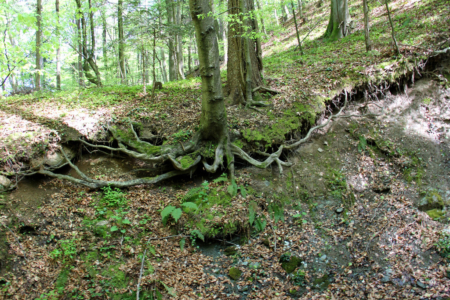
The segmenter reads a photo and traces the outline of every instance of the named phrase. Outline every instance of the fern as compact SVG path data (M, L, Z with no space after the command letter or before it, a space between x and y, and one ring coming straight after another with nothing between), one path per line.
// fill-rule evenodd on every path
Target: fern
M201 192L203 188L201 187L196 187L191 189L190 189L182 199L182 202L193 202L199 199L200 197L200 192Z
M184 207L191 209L195 210L194 211L198 209L198 207L195 203L191 202L187 202L180 204Z

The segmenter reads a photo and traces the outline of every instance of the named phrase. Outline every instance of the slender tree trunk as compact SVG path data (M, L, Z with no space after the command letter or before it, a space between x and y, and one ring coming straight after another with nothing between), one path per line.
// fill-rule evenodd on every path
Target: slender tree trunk
M41 26L42 14L42 2L41 0L37 0L36 17L36 24L37 28L36 33L36 63L35 84L35 88L38 92L41 88L41 78L40 73L42 68L41 63L41 57L40 50L41 46L42 30Z
M303 17L303 5L302 0L298 0L299 12L300 21Z
M391 28L391 32L394 46L395 47L396 55L399 55L400 53L397 42L396 40L394 27L393 22L391 16L390 10L388 4L388 0L385 0L385 4L387 11L390 24Z
M152 78L153 83L152 94L152 101L154 98L155 91L156 85L156 28L153 28L153 59Z
M189 74L193 73L192 72L191 63L191 45L189 41L188 50L188 66Z
M178 67L179 79L185 79L184 72L183 50L182 43L182 37L181 33L176 35L177 51L177 61ZM181 2L177 0L176 5L176 16L175 14L176 25L181 25Z
M303 55L302 43L301 42L299 33L298 26L295 13L294 5L292 1L291 0L291 5L292 9L293 17L295 25L297 40L298 40L298 44L299 50L301 55Z
M364 29L365 37L366 51L371 51L372 49L369 32L370 31L369 22L369 10L367 0L363 0L364 21Z
M76 20L77 30L78 50L78 61L77 65L78 69L78 73L79 87L84 87L83 73L82 62L82 46L81 21L81 17ZM81 13L77 8L77 15L81 14Z
M164 83L168 81L166 69L166 65L165 58L164 49L161 48L160 50L161 58L160 62L161 66L162 72L163 81Z
M105 71L105 79L107 75L108 66L107 49L107 27L106 16L104 11L102 11L102 45L103 59Z
M286 5L284 3L281 5L282 15L282 22L285 23L286 23L289 18L289 13Z
M349 32L348 32L350 21L350 17L348 7L348 0L331 0L331 6L330 17L328 25L324 37L333 40L337 40L341 38L346 36Z
M228 3L228 12L232 19L229 23L228 36L228 51L227 74L227 83L230 93L229 98L234 104L251 102L253 97L247 92L258 86L262 85L262 62L260 50L257 40L252 40L246 36L245 27L252 31L257 31L256 19L246 18L246 14L241 14L241 1L244 1L244 9L249 12L254 10L253 0L230 0ZM247 75L251 76L250 82Z
M123 0L118 0L118 28L119 44L118 48L119 58L119 65L121 80L121 84L126 84L126 78L127 78L126 74L124 50L125 47L124 42L123 20Z
M169 81L172 81L177 80L177 74L178 72L177 67L176 48L174 44L174 39L170 33L168 38L169 60ZM167 20L169 25L173 25L175 20L174 21L174 16L173 1L171 0L166 0L167 16L168 20ZM176 43L176 38L175 41Z
M263 17L261 15L260 19L263 33L266 35L267 35L267 32L266 31ZM259 11L261 11L261 6L259 0L256 0L256 4Z
M202 139L207 140L213 140L218 142L227 136L227 122L221 84L219 58L219 52L217 38L214 26L214 19L207 14L212 10L208 0L191 0L189 1L192 18L196 31L197 43L199 52L200 70L200 74L202 78L202 109L200 122ZM197 17L201 14L208 17L202 18Z
M59 12L60 14L59 5L59 0L55 0L55 6L57 17L57 25L56 34L58 41L58 45L56 51L56 86L57 90L61 90L61 59L60 40L60 28L59 30L60 22L60 17Z
M147 92L146 91L146 71L145 66L146 68L146 62L145 58L146 58L144 47L142 47L141 54L142 72L143 91L144 96Z
M276 22L277 26L279 26L279 22L277 14L277 10L275 8L274 11L274 18Z

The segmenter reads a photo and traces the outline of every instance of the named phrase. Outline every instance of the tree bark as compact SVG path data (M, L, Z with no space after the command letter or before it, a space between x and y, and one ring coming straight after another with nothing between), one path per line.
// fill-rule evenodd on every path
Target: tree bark
M125 47L124 42L123 20L123 0L118 0L118 29L119 43L118 47L119 61L120 76L121 80L121 84L126 84L126 74L124 50Z
M207 14L212 10L208 0L189 0L190 10L196 33L200 65L200 73L202 80L202 108L200 124L201 128L201 136L203 140L211 140L219 142L227 135L227 122L220 76L219 53L217 38L214 25L214 19ZM200 18L200 14L207 17Z
M267 33L265 27L264 20L262 16L260 16L261 24L263 33L266 35L267 35ZM256 0L256 4L259 11L261 11L261 6L259 0Z
M108 68L107 48L107 27L106 16L104 11L102 11L102 44L103 60L105 71L105 76L106 76Z
M254 10L253 0L230 0L228 3L228 12L232 19L229 23L228 34L228 51L227 74L227 84L230 92L229 97L232 103L236 104L240 103L243 104L248 101L252 101L251 96L249 100L248 90L251 90L256 87L262 85L262 59L261 49L258 45L258 41L248 38L248 32L245 32L244 26L250 28L251 31L257 31L257 27L256 20L249 18L244 19L245 14L240 14L241 1L243 1L245 11L249 12ZM248 40L248 55L246 49L246 40ZM247 73L252 80L249 83Z
M78 61L77 65L78 71L78 77L79 87L84 87L83 73L82 62L82 47L82 42L81 23L81 17L77 19L76 20L77 32L78 52ZM81 14L77 8L77 13L75 14Z
M182 35L178 32L176 36L177 52L177 63L178 69L179 79L185 79L184 72L184 64L182 39ZM177 26L181 26L181 3L182 2L178 1L176 3L176 7L175 22Z
M390 10L388 4L388 0L385 0L385 4L387 11L390 24L391 28L391 32L394 46L395 47L396 55L399 55L400 53L396 39L395 34L393 22L391 17Z
M61 90L61 60L60 39L60 27L59 29L60 23L60 19L59 0L55 0L55 8L57 16L57 25L56 34L58 41L58 45L56 51L56 86L57 90Z
M291 1L291 6L293 15L294 23L295 23L296 35L297 37L299 50L301 55L303 55L302 43L301 42L299 33L298 26L296 18L294 6L293 1Z
M324 37L333 40L337 40L349 34L349 30L348 32L350 21L350 17L348 7L348 0L331 0L331 6L330 17L326 32L325 31Z
M41 78L40 73L42 68L41 63L41 56L40 52L42 33L41 23L42 17L42 2L41 0L37 0L36 15L36 24L37 28L36 33L36 63L35 84L35 88L38 92L41 88Z
M174 40L172 36L172 33L169 32L168 42L169 56L169 81L172 81L177 80L177 72L178 74L177 67L176 48L174 44ZM174 16L173 1L171 0L166 0L167 17L167 21L169 26L173 25L175 20Z
M367 52L372 50L369 31L370 31L369 22L369 10L367 0L363 0L364 21L364 28L365 38L366 50Z
M160 51L161 56L160 63L161 71L164 83L168 81L166 69L166 64L165 60L164 49L161 48Z

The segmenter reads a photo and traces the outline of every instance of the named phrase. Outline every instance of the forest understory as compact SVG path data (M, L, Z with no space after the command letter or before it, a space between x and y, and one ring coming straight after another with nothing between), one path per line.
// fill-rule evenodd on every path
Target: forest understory
M406 0L392 3L400 42L419 41L421 46L401 46L401 56L397 57L386 35L386 16L381 8L374 9L375 50L368 54L363 51L361 20L356 19L356 32L335 43L318 38L323 31L301 30L312 37L304 45L305 55L300 55L295 48L295 31L291 20L285 23L286 31L281 35L273 35L264 43L265 86L276 93L261 93L260 98L271 105L254 109L226 103L229 138L236 151L246 152L260 163L275 153L280 160L256 167L236 154L234 180L230 184L226 161L211 173L206 169L217 160L217 143L204 143L186 156L187 148L198 132L201 92L199 78L168 83L151 99L151 94L142 94L142 86L93 88L74 92L41 93L0 99L0 185L5 191L0 196L0 298L5 299L391 299L450 299L450 101L449 7L446 2L436 0L416 5ZM139 150L137 142L149 142L152 147L171 147L182 153L164 161L142 160L126 151ZM304 12L311 24L323 22L327 9L310 4ZM119 189L110 183L150 180L175 171L177 176L156 182L141 182ZM103 185L86 186L84 176ZM305 139L301 146L286 150L288 146ZM204 161L193 167L198 155ZM447 17L433 18L438 11ZM45 177L50 172L61 178Z

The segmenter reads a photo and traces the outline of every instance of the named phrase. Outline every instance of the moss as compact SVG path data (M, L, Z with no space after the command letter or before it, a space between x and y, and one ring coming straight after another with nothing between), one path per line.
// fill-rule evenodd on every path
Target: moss
M313 281L313 288L315 289L324 290L329 286L330 282L330 280L328 274L325 274L324 276L317 278Z
M114 126L110 129L115 139L120 142L126 144L134 149L138 152L146 154L152 156L157 156L161 154L162 148L158 146L154 146L146 142L139 141L135 138L134 134L131 129L123 130L120 129L116 126Z
M235 246L231 246L224 249L224 254L228 256L231 256L236 254L237 252L237 248Z
M233 280L238 280L242 274L242 271L235 267L233 267L229 269L228 276Z
M119 265L112 265L107 269L102 272L102 275L109 278L109 282L112 287L120 289L126 288L128 285L129 280L126 275L123 271L119 270Z
M194 163L195 159L191 155L187 155L178 159L179 162L183 168L186 168L190 166Z
M302 260L299 258L295 256L290 256L290 257L289 261L285 261L281 263L282 268L289 274L291 273L301 264Z
M65 268L67 269L63 269L58 276L58 277L55 283L55 286L58 292L61 291L63 291L66 285L69 278L70 270L70 269Z
M434 220L438 220L444 216L444 212L442 210L436 209L431 209L433 210L429 210L425 212L429 215L430 218Z

